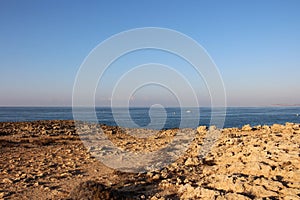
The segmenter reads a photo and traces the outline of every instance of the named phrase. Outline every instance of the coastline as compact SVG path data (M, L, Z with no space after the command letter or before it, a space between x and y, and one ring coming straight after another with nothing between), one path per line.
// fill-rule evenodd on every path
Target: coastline
M49 121L19 122L0 122L0 143L1 147L0 174L0 198L7 199L79 199L83 199L93 195L103 199L168 199L209 199L215 197L219 199L238 199L277 198L300 199L300 124L288 123L284 125L275 124L271 126L259 126L251 127L247 124L241 128L226 128L221 130L220 136L206 157L200 160L198 155L204 137L208 131L208 127L198 127L196 137L190 145L186 153L170 165L160 170L138 174L121 172L107 167L94 158L85 147L76 132L74 122L70 120L53 120ZM155 150L171 140L176 129L172 129L159 132L159 137L154 136L144 143L124 134L121 128L110 126L102 126L105 133L117 144L131 151L150 150Z

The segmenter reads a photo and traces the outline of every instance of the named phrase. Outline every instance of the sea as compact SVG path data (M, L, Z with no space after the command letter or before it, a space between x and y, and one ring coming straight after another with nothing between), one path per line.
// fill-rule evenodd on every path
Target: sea
M287 122L300 123L300 107L226 107L226 113L213 113L218 111L213 110L209 107L191 108L186 107L184 108L173 107L154 109L156 108L140 107L123 108L97 107L92 109L95 114L96 119L99 123L113 126L117 125L130 128L134 127L158 129L181 128L194 128L200 125L204 125L208 126L212 125L212 117L216 116L225 120L219 128L236 127L241 127L246 124L250 124L252 126L261 125L284 124ZM72 107L0 107L0 121L3 122L29 121L46 120L70 120L74 119ZM86 121L93 120L87 117ZM182 124L183 119L185 121L183 125ZM87 108L87 112L91 110Z

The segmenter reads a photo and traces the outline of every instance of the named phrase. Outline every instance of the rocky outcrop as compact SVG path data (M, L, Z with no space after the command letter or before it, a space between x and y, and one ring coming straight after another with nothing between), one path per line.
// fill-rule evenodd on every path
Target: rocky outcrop
M248 124L241 128L230 128L222 129L219 136L205 157L199 157L199 153L203 147L206 135L217 131L215 127L209 127L201 126L196 129L196 136L185 153L174 162L158 170L141 173L127 173L108 168L92 156L91 152L96 148L86 149L76 131L74 121L39 121L35 122L17 122L13 123L5 122L0 123L0 199L153 199L245 199L300 199L300 125L291 123L283 125L277 124L270 126L265 125L252 127ZM138 129L135 133L151 133L148 138L140 138L126 133L126 129L101 125L102 130L112 142L119 147L131 152L148 151L154 151L168 144L176 134L178 129L158 131ZM93 125L95 129L100 125L86 124L82 123L81 130ZM86 134L83 130L79 134Z

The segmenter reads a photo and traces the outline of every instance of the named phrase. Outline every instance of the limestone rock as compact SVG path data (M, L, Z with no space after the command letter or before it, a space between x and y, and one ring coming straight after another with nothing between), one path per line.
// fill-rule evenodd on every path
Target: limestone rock
M207 131L207 127L205 126L198 126L197 129L198 133L205 133Z
M69 198L67 192L71 190L70 199L154 199L214 199L218 200L235 199L299 199L300 189L300 145L300 124L288 123L284 125L261 126L238 128L224 128L221 132L215 131L216 127L210 127L208 132L207 127L198 127L194 140L187 145L188 149L171 164L160 169L152 169L147 172L135 173L118 172L105 166L87 152L87 148L83 145L82 140L86 140L90 130L96 131L99 125L82 123L79 133L75 132L74 121L57 121L22 122L0 122L0 144L1 148L0 165L0 185L1 189L0 198L11 199L32 199L32 195L45 199L60 199ZM179 129L162 130L153 132L143 129L134 129L137 134L152 133L148 138L135 138L119 127L100 125L103 131L113 144L127 151L136 152L154 152L163 148L173 141ZM210 138L204 137L215 132L220 133L216 141ZM212 141L212 145L205 149L202 145L206 141ZM100 147L95 146L93 153L100 152ZM204 150L208 153L199 158L199 153ZM102 152L108 151L102 148Z
M185 161L185 166L191 166L195 164L192 158L190 157L186 159L188 160Z
M280 124L273 124L271 127L271 131L274 132L281 132L284 128L284 126Z
M246 126L245 124L242 128L242 131L251 131L252 129L252 128L248 123Z
M232 193L228 193L225 195L225 199L228 200L250 200L250 198L246 196L239 194Z
M14 182L12 180L8 178L4 178L2 181L2 183L8 184L12 184Z

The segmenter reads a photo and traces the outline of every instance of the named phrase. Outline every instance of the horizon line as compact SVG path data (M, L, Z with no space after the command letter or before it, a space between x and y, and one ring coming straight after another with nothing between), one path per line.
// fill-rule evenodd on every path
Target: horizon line
M240 108L245 107L300 107L300 104L272 104L268 105L246 105L242 106L240 105L236 105L220 106L214 106L214 108L219 108L242 107ZM0 105L0 107L30 107L35 108L33 107L39 108L44 107L55 108L53 107L61 108L65 107L66 108L71 108L74 106L70 105ZM213 107L211 106L205 105L202 105L198 106L167 106L162 108L190 108ZM144 105L146 106L114 106L114 108L149 108L152 106L148 106ZM98 106L93 106L96 108L112 108L112 106L106 106L96 105ZM75 106L73 107L82 108L92 108L94 107L92 106Z

